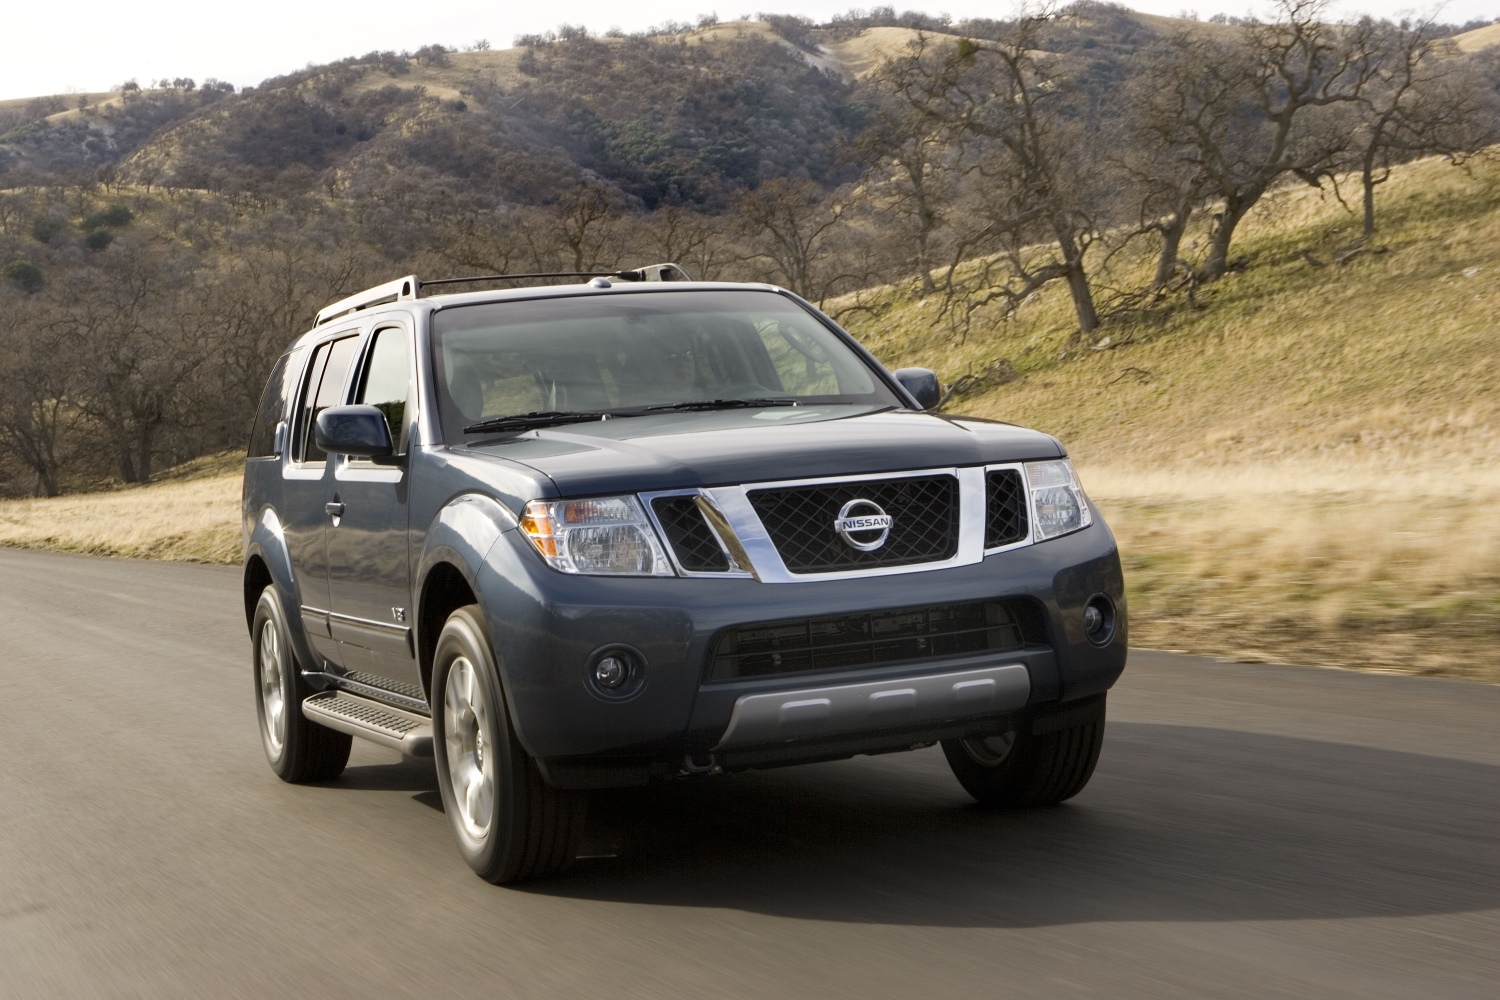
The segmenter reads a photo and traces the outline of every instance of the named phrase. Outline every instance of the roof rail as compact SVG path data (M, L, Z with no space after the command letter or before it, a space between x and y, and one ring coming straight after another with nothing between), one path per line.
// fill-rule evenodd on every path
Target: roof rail
M314 327L320 326L338 317L363 309L392 302L417 298L423 286L512 279L565 278L612 278L629 282L652 281L687 281L692 279L679 265L669 262L612 272L550 272L482 275L469 277L432 279L425 282L412 275L359 292L319 310L315 319Z
M414 274L376 286L336 302L320 310L316 315L314 327L320 326L339 316L376 305L406 299L416 299L421 283Z

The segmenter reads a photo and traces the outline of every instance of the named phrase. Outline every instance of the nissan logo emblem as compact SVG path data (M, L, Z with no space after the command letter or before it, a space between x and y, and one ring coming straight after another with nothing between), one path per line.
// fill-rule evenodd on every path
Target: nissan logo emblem
M874 502L866 499L855 499L844 504L834 522L834 530L850 547L862 552L875 551L885 544L893 524L893 518Z

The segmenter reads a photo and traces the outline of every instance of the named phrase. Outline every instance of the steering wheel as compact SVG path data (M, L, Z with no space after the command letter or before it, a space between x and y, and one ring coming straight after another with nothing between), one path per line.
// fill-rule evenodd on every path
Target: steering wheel
M826 349L815 340L799 330L784 324L777 323L777 332L786 342L801 354L815 363L826 363L829 359Z

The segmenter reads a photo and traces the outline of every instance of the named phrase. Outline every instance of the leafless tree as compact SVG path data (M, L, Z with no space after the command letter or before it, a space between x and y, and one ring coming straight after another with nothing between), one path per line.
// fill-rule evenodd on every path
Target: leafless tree
M877 106L870 123L851 145L852 160L867 165L862 179L867 199L898 219L898 231L910 237L911 255L900 263L919 275L923 294L935 291L932 274L934 234L942 227L945 213L952 199L954 156L942 127L904 102L886 100ZM889 66L875 77L875 87L882 89L890 85L889 77L901 71Z
M42 305L28 304L26 308L0 308L0 376L0 444L36 477L37 491L44 496L56 496L60 490L60 476L65 459L64 433L75 411L75 394L78 384L78 354L64 328Z
M1248 22L1239 43L1221 49L1211 64L1203 66L1198 91L1189 95L1187 124L1179 141L1193 150L1205 170L1207 193L1220 203L1201 276L1212 281L1227 271L1231 243L1237 226L1273 184L1290 174L1317 186L1334 169L1350 137L1324 109L1360 100L1373 74L1374 61L1369 26L1337 26L1324 20L1328 0L1277 0L1278 19L1268 23ZM1208 128L1197 125L1204 117L1213 124Z
M812 181L773 178L741 196L734 207L747 248L746 261L763 269L769 280L819 304L833 294L845 275L838 262L840 225L847 206L843 201L830 197Z
M1361 181L1364 237L1371 240L1376 230L1375 194L1377 186L1388 181L1392 164L1421 155L1442 154L1456 159L1485 147L1499 138L1483 87L1470 60L1445 50L1448 44L1439 38L1430 19L1397 23L1370 23L1366 28L1372 40L1373 71L1357 108L1358 122L1353 152Z
M1040 37L1050 15L1044 11L1011 22L1001 41L961 39L957 44L935 45L921 35L908 56L892 66L889 79L917 114L975 149L969 168L978 180L971 212L974 223L956 240L945 283L949 306L962 300L961 314L966 318L978 308L999 299L1012 309L1041 287L1056 280L1067 284L1081 331L1088 334L1100 325L1085 259L1099 231L1097 186L1102 183L1102 157L1087 133L1089 126L1065 113L1067 86L1040 51ZM968 281L959 281L963 262L977 257L979 269Z

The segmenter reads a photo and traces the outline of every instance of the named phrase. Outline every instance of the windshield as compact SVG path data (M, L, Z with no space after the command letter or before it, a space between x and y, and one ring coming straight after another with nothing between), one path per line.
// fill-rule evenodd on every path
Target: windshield
M799 305L774 292L705 290L565 297L479 304L439 310L433 318L433 349L444 434L451 444L467 438L464 429L506 416L562 411L583 414L639 411L646 408L725 400L792 400L804 404L902 405L900 401L839 338Z

